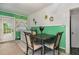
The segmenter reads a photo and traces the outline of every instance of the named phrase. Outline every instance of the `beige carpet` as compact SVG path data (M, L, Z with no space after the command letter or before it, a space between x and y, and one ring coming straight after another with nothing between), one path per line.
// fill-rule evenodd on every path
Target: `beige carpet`
M0 43L0 55L24 55L23 51L22 51L16 43L15 41L9 41L11 42L6 42Z

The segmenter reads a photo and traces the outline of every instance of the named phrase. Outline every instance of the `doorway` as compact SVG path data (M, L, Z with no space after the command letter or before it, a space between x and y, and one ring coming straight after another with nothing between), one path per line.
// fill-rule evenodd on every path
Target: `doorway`
M70 11L70 54L75 55L79 55L79 8L76 8Z

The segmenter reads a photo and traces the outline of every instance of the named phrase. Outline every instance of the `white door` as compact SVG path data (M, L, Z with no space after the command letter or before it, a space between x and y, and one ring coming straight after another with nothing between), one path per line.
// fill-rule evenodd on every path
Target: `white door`
M14 24L15 26L14 18L6 16L2 18L3 24L3 37L2 41L6 41L15 40L15 28Z
M77 12L72 11L71 16L71 33L72 31L71 36L71 47L74 47L79 48L79 12L75 11Z

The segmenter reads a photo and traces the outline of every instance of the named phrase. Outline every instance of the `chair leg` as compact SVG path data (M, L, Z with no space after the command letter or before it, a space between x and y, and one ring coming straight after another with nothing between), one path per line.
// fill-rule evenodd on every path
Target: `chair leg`
M60 49L58 47L58 55L60 55L60 50L59 52Z
M42 48L41 50L41 56L42 54Z
M28 55L28 51L27 50L26 55Z
M44 48L44 56L46 52L45 53L46 50Z
M58 48L58 55L60 55L60 52Z
M55 55L55 49L53 49L53 55Z
M32 55L34 55L34 50L32 50Z
M28 54L28 47L27 45L26 54L27 56Z

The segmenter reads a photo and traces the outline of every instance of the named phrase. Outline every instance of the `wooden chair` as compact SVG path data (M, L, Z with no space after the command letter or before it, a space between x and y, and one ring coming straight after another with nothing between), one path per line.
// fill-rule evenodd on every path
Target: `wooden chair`
M59 51L60 42L62 35L63 32L58 32L55 38L53 43L49 44L46 43L45 46L48 47L48 48L53 50L53 54L55 54L55 50L58 50L58 54L60 54Z
M35 44L34 41L33 35L29 33L24 32L26 40L27 48L26 54L28 55L28 49L30 48L32 50L32 54L35 54L33 53L42 47L42 45L40 44Z

